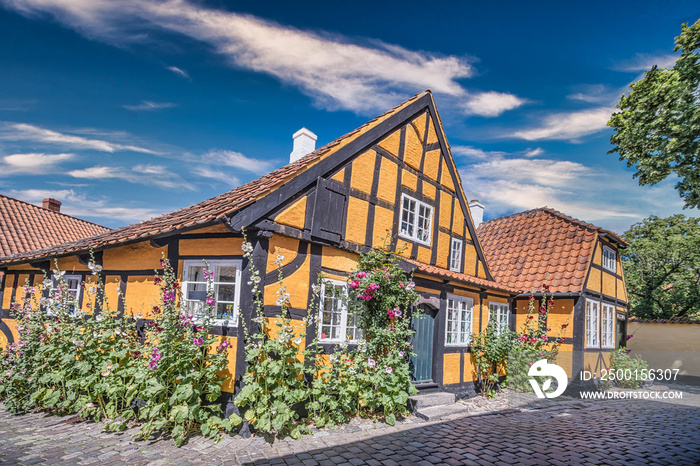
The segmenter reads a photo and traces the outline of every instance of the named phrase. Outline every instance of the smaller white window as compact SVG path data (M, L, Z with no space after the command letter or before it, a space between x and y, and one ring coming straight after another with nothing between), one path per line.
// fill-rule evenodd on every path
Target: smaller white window
M401 221L399 233L402 237L417 241L424 244L429 245L430 243L433 212L432 207L403 193L401 200Z
M344 341L351 343L356 342L364 336L362 330L358 328L358 318L357 314L348 311L348 300L347 283L333 280L326 280L321 283L321 288L319 310L319 328L320 332L319 339L320 343L340 343Z
M602 306L601 342L603 348L614 348L614 336L615 314L615 309L613 305L603 303Z
M54 290L58 290L60 286L65 286L67 288L61 291L66 291L74 297L68 307L69 314L74 314L75 309L79 307L80 303L82 277L79 275L62 275L60 279L55 273L52 278ZM47 311L48 315L55 315L50 309Z
M461 268L462 248L463 243L462 240L456 238L452 238L451 242L450 271L461 272Z
M599 302L590 300L586 300L586 347L600 347L599 332L599 319L600 309Z
M226 324L232 326L238 325L238 312L240 293L241 271L241 260L208 260L208 269L213 272L214 278L210 285L204 275L204 260L186 260L183 266L182 289L182 311L193 314L198 321L204 318L207 307L206 303L207 293L212 290L215 303L210 316L216 325Z
M603 268L612 272L616 272L616 254L615 250L609 247L605 246L604 245L602 255L602 264Z
M472 326L473 300L469 298L454 296L448 296L447 303L446 335L445 340L445 346L468 346L471 340Z
M509 312L509 308L507 304L499 303L489 303L489 320L496 323L497 333L499 335L503 332L508 330Z

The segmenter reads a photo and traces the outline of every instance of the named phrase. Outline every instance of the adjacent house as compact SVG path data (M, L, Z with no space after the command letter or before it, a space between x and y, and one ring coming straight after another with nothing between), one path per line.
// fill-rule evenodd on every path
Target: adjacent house
M94 250L106 283L118 282L124 301L117 299L117 286L106 286L106 296L111 304L119 302L120 311L149 317L150 305L159 295L151 280L162 256L167 257L183 283L181 300L194 315L201 311L202 259L214 267L218 306L214 332L231 338L230 366L231 382L224 388L232 393L245 368L242 326L251 319L250 262L242 256L243 228L254 248L251 261L261 273L266 314L273 316L280 311L276 298L278 276L275 263L277 252L284 256L282 269L290 296L291 316L299 321L309 312L318 312L321 317L320 327L310 329L307 341L317 335L328 350L344 340L354 343L353 316L335 300L322 300L319 309L308 310L312 286L321 272L329 281L325 284L343 290L361 252L385 245L404 258L405 266L413 270L415 284L422 297L419 304L428 317L416 322L414 378L419 388L438 388L463 394L471 389L476 376L469 349L470 335L486 327L490 308L497 308L504 323L513 322L512 299L520 290L494 280L475 230L466 197L430 91L425 91L316 151L314 134L304 128L296 133L290 164L212 199L143 222L51 248L19 254L0 262L7 275L2 288L3 328L13 328L8 309L26 279L38 286L56 258L68 277L83 281L90 272L85 264L90 247Z
M0 258L4 258L29 251L38 250L92 236L109 231L109 228L67 215L60 212L61 202L55 199L49 198L44 199L41 207L24 201L0 194ZM5 321L9 316L8 312L9 304L17 297L13 292L2 296L2 311L0 311L0 346L4 347L8 339L12 341L11 332ZM15 290L24 286L24 280L19 275L13 274L6 278L0 270L0 282L3 290L6 284Z
M490 270L497 282L523 291L515 299L516 328L520 328L527 317L528 297L532 291L541 297L543 285L547 285L554 302L554 310L548 316L548 326L554 336L561 330L565 339L557 363L564 368L569 376L580 380L579 375L582 370L600 373L601 368L609 367L609 352L625 344L627 330L628 300L619 251L628 244L615 233L571 217L549 208L544 207L494 219L480 224L477 230Z

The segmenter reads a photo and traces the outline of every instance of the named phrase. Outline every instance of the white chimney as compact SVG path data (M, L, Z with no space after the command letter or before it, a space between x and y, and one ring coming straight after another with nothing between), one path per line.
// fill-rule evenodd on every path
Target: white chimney
M293 134L294 145L293 146L293 150L290 155L290 163L291 163L314 151L317 137L313 132L305 128L301 128L300 130Z
M470 209L472 218L474 223L474 228L478 228L478 227L483 221L483 215L485 206L475 199L468 203Z

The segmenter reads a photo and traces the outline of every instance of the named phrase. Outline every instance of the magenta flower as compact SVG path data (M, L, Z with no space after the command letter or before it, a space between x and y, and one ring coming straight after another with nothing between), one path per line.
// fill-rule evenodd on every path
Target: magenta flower
M211 306L214 306L215 304L215 300L213 298L209 297L206 300L207 304Z
M193 340L193 344L198 346L203 344L203 339L201 338L194 338Z
M356 277L360 279L364 278L368 275L367 274L366 272L361 272L357 273Z
M352 281L349 285L349 287L353 289L357 289L359 286L360 282L356 280L354 281Z

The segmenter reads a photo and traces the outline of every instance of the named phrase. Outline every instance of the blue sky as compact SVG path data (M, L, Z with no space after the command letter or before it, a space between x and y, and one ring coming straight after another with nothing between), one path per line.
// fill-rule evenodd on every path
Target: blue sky
M648 215L666 216L677 212L698 216L698 210L683 210L672 179L653 187L639 187L627 165L608 153L611 130L604 125L623 91L653 65L671 66L674 41L683 22L694 23L700 16L698 1L648 2L448 2L247 2L167 0L0 0L0 192L38 204L47 195L63 201L63 212L116 228L207 199L286 164L292 148L291 135L303 125L318 134L320 147L426 88L432 89L468 198L482 200L486 219L546 205L619 233Z

